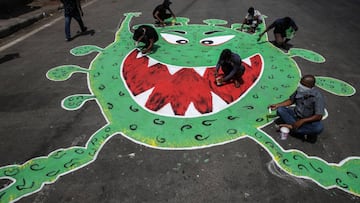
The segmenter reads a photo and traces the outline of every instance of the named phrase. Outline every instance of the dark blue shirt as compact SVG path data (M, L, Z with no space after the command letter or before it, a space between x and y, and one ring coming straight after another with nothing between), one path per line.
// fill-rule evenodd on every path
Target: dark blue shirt
M80 15L80 4L79 0L61 0L61 1L63 4L64 8L64 12L65 16L76 16Z
M282 18L275 20L269 27L269 29L275 28L274 31L276 33L285 33L286 30L291 27L296 31L298 30L298 28L294 21L290 18L288 22L286 19L287 18Z
M221 66L225 66L231 68L230 74L229 72L223 79L223 81L227 81L234 77L236 73L240 72L244 72L245 69L244 68L242 65L242 61L240 56L239 55L235 53L231 53L231 57L230 61L227 61L223 60L220 58L216 66L217 73L220 67Z

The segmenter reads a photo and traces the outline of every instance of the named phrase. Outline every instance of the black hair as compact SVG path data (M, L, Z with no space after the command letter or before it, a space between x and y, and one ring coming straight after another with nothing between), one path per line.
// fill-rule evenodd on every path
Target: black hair
M220 59L223 60L229 60L231 57L231 53L232 53L230 49L225 49L221 52Z
M290 25L290 24L292 20L291 18L287 16L287 17L284 18L284 21L286 25Z
M134 31L133 39L137 41L140 37L144 35L144 31L143 28L140 27L138 28Z
M168 6L172 3L170 0L164 0L163 5Z
M251 7L248 9L248 13L252 15L254 15L254 9L255 8Z

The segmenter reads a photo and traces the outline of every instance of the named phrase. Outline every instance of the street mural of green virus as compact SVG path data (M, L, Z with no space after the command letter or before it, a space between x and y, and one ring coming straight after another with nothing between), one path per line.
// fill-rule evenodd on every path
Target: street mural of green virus
M116 34L115 41L105 48L89 45L77 47L71 50L72 55L81 56L98 52L88 69L73 65L62 65L48 71L47 76L50 80L59 81L67 80L74 73L78 72L87 74L89 90L92 94L79 94L66 97L62 102L62 107L68 110L78 110L86 101L95 100L101 109L107 124L94 133L84 147L74 146L54 151L47 156L34 158L21 165L8 165L0 168L0 179L10 180L11 184L0 190L0 202L11 202L39 191L44 185L53 183L61 176L79 169L95 161L100 150L112 136L121 135L137 143L153 148L167 150L190 150L226 144L243 138L251 138L268 152L279 168L291 175L312 180L325 189L337 188L360 197L360 157L349 157L339 163L329 163L318 157L310 156L296 149L284 150L271 136L260 129L274 121L275 112L268 113L267 105L286 99L296 88L302 73L292 57L298 57L320 64L326 60L315 52L303 49L293 48L286 52L269 43L267 35L257 42L258 34L266 28L263 22L255 34L249 34L238 30L242 24L234 24L226 28L227 21L215 19L204 20L204 24L188 24L190 19L178 17L175 26L155 27L160 37L152 53L144 55L135 47L130 26L131 19L142 13L126 13L125 18ZM245 71L240 89L230 83L219 87L214 83L214 71L220 53L226 47L242 56ZM344 82L333 78L317 76L317 86L336 95L349 96L355 94L355 88Z

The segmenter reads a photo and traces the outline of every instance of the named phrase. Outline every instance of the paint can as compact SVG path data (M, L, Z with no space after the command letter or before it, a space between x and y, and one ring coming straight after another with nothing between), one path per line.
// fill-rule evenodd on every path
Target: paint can
M281 140L286 140L288 136L290 131L289 128L285 127L281 127L280 130L280 136Z

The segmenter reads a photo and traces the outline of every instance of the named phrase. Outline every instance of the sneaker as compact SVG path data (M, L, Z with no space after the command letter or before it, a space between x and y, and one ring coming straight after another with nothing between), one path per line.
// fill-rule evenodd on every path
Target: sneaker
M86 32L88 28L86 27L84 27L81 31L82 33Z
M65 41L70 42L68 41L72 41L72 38L66 38Z
M280 118L278 118L275 120L274 121L275 124L278 125L286 123L279 117Z
M305 140L306 141L311 143L315 143L317 140L317 136L316 135L314 136L315 135L312 136L306 135L304 136Z

